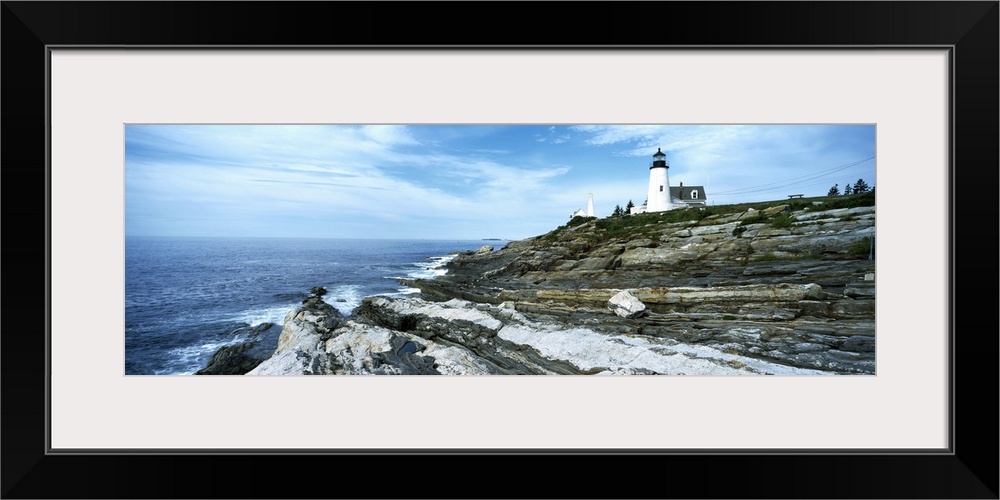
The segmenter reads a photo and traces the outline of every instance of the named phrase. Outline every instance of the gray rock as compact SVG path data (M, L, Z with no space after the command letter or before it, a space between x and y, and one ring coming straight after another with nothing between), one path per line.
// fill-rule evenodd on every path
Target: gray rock
M245 342L237 344L224 346L215 352L207 365L203 368L194 373L197 375L242 375L256 368L265 358L253 356L247 353L254 347L254 342Z
M873 283L863 282L849 285L844 288L844 295L848 297L857 298L874 298L876 290Z
M876 348L875 339L876 338L868 336L857 335L847 338L841 345L841 349L845 351L849 351L863 353L874 353Z
M418 374L422 375L431 374L441 374L435 368L435 361L433 357L416 355L427 348L424 345L400 336L394 335L390 342L390 349L372 354L372 368L380 368L384 365L389 365L399 370L399 374L407 375Z
M637 297L627 290L624 290L611 297L608 301L608 307L617 315L624 318L638 318L646 313L646 306Z
M875 263L857 251L857 244L875 231L874 207L830 210L817 206L791 212L787 202L747 212L704 216L704 212L638 215L620 221L628 226L610 238L597 219L532 238L508 242L502 249L462 252L447 264L447 275L431 280L401 280L405 285L421 289L420 296L403 299L366 298L351 320L324 318L322 301L314 297L288 318L282 332L282 350L254 371L263 372L269 362L290 373L396 373L427 368L418 360L407 365L406 356L430 357L439 374L504 374L593 373L626 374L791 373L873 374L875 366L875 286L862 278L875 272ZM625 289L644 307L641 315L609 302ZM767 218L786 212L795 221L790 228L773 228Z
M765 217L770 217L783 212L789 211L789 205L777 205L779 206L774 206L763 210L762 212Z

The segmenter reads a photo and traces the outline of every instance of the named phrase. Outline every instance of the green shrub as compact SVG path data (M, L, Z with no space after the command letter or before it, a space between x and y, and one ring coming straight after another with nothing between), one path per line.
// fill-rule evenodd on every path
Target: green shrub
M766 219L762 212L758 211L752 215L745 217L740 220L741 225L748 225L752 224L763 223Z
M785 213L779 213L771 219L771 223L770 223L773 228L783 229L792 227L794 220L794 218L789 215Z
M841 196L826 198L819 209L826 210L844 208L850 208L870 206L875 206L875 194L872 190L861 194Z
M812 201L795 200L787 203L791 211L808 210L814 206Z
M847 250L847 254L854 256L868 256L870 252L874 255L874 239L864 238L850 245Z

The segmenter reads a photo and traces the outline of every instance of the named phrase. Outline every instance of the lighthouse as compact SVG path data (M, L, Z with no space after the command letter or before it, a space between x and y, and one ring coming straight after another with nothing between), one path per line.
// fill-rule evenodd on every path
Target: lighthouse
M653 156L653 160L649 168L650 173L646 207L645 212L658 212L672 209L670 188L668 178L668 172L669 166L666 160L666 156L659 147Z
M703 207L707 206L707 197L704 186L685 186L682 181L676 188L669 185L668 173L669 165L666 160L666 156L659 147L649 167L650 175L646 201L640 206L636 207L629 211L630 214L653 213L682 208Z

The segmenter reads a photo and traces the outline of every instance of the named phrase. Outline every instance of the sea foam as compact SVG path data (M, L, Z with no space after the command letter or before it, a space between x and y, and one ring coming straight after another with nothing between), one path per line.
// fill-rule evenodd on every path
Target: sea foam
M332 306L345 316L351 314L355 308L359 306L364 296L360 285L350 284L348 285L339 285L326 288L329 292L323 298L324 302Z

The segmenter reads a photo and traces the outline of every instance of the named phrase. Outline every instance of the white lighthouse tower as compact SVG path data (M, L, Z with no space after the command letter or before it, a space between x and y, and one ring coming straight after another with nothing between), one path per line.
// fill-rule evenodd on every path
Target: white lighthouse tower
M594 211L593 194L589 192L588 197L587 216L590 217L594 217Z
M672 209L668 176L668 172L669 166L666 160L666 155L658 148L657 152L653 155L653 161L649 168L650 174L646 207L645 212L658 212Z

